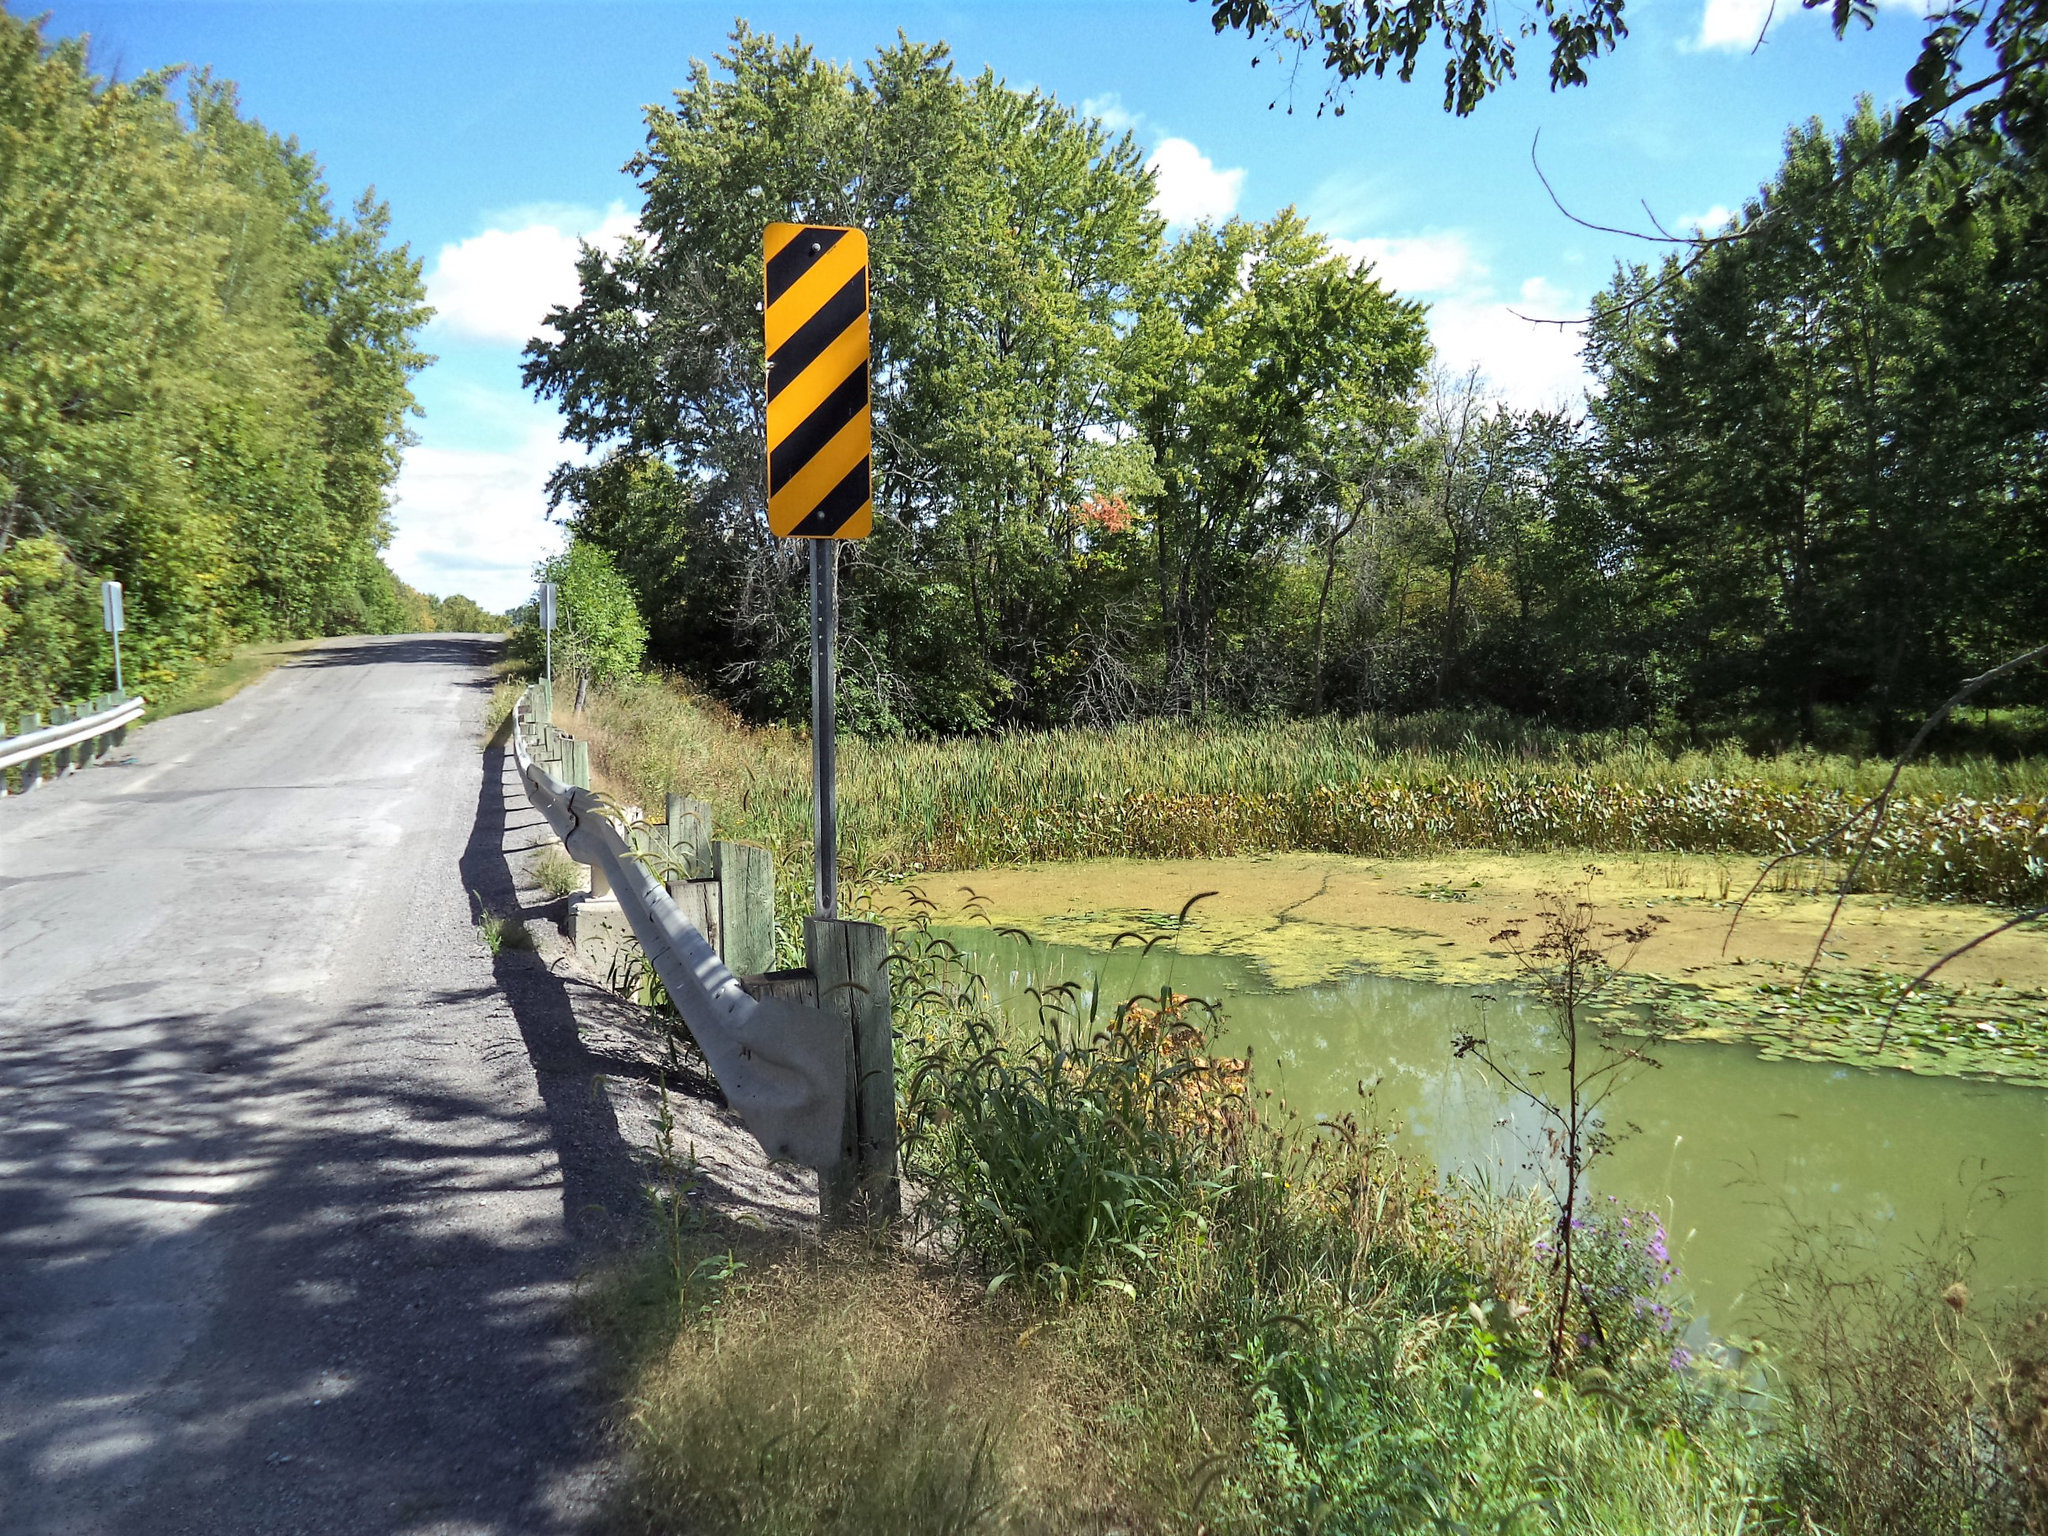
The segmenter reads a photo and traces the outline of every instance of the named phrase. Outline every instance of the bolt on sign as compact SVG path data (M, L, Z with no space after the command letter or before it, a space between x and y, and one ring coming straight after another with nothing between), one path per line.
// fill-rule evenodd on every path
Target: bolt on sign
M861 539L872 527L869 276L867 240L860 229L772 222L764 237L764 315L766 335L769 522L775 536L821 539Z

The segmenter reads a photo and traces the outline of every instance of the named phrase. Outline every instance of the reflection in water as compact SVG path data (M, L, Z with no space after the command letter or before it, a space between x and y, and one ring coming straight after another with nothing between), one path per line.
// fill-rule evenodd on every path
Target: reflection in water
M1662 1066L1632 1078L1609 1102L1608 1126L1626 1132L1617 1149L1593 1170L1594 1189L1662 1213L1676 1258L1701 1310L1723 1327L1740 1326L1740 1298L1780 1244L1790 1221L1855 1220L1897 1256L1967 1228L1978 1242L1978 1288L2048 1289L2048 1092L1805 1062L1766 1061L1744 1047L1674 1042L1654 1052ZM1503 989L1442 986L1363 974L1312 989L1273 990L1253 965L1230 957L1044 946L974 928L943 930L974 955L973 965L1014 1014L1029 1016L1037 1006L1024 989L1076 983L1082 1013L1167 987L1218 1003L1225 1019L1218 1045L1253 1058L1257 1080L1308 1116L1361 1108L1360 1083L1366 1084L1367 1113L1446 1169L1519 1185L1532 1179L1538 1114L1475 1064L1452 1059L1451 1038L1466 1031L1486 1036L1507 1062L1540 1069L1554 1026L1541 1004Z

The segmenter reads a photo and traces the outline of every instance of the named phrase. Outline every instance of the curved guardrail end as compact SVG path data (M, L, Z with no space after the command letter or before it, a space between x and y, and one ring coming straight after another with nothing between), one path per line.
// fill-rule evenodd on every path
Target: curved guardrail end
M840 1014L784 1000L758 1000L748 995L706 937L684 916L592 790L565 784L532 758L525 736L527 703L515 705L513 740L515 762L531 803L540 811L572 857L605 878L647 960L697 1042L728 1101L771 1158L786 1159L824 1170L841 1162L848 1101L848 1027Z

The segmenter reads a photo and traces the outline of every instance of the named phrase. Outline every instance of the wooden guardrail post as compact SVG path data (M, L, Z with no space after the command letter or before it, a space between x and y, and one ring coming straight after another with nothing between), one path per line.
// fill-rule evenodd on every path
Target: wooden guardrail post
M561 757L562 771L559 777L570 787L588 790L591 785L587 742L549 729L556 738ZM592 863L587 866L589 873L590 895L594 900L612 896L612 889L603 864Z
M43 759L39 757L28 760L20 765L20 793L27 793L35 789L42 781L41 771ZM45 722L41 713L32 711L22 714L16 734L27 735L42 728Z
M666 796L666 823L658 830L672 863L664 876L664 885L681 914L736 971L728 947L730 936L725 927L718 875L712 852L712 807L706 802L671 793Z
M68 775L72 767L72 750L66 746L51 753L52 780L60 780ZM68 706L59 705L52 708L49 721L52 726L68 724L75 718L72 710Z
M693 880L711 879L717 875L713 848L713 808L709 803L671 792L666 797L668 836L672 855L682 867L682 878Z
M775 965L774 860L771 850L744 843L718 841L711 844L719 905L720 953L734 973L743 976L766 973Z
M807 963L816 979L818 1006L847 1020L847 1098L839 1164L820 1173L821 1214L828 1224L876 1226L899 1216L901 1198L896 1166L897 1150L896 1103L887 931L877 924L811 917L804 920Z

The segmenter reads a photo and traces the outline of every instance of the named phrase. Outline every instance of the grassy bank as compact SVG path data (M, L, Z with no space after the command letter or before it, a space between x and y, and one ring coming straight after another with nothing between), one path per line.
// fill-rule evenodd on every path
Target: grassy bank
M663 1194L676 1241L600 1295L600 1314L625 1347L631 1464L616 1513L622 1528L653 1533L1057 1531L1643 1533L1829 1532L1849 1536L2037 1531L2048 1516L2048 1361L2041 1322L1986 1310L1969 1295L1966 1245L1889 1276L1815 1232L1767 1278L1761 1336L1728 1349L1693 1338L1655 1218L1603 1204L1580 1213L1576 1283L1559 1283L1555 1211L1541 1200L1435 1180L1356 1123L1304 1127L1273 1111L1240 1064L1214 1059L1178 1004L1146 1000L1094 1025L1055 1015L1035 1040L1006 1035L945 951L910 934L897 980L906 1171L922 1198L907 1237L824 1247L690 1225L686 1171Z
M1156 722L1109 732L1071 731L946 741L841 743L842 850L856 878L1102 857L1185 858L1300 851L1382 858L1423 856L1450 850L1717 853L1750 857L1776 855L1822 832L1882 785L1888 764L1805 753L1753 759L1736 749L1675 755L1612 735L1574 736L1494 718L1432 715L1217 726ZM584 723L598 780L626 800L654 806L671 786L712 801L730 833L775 847L796 868L808 857L810 790L806 740L790 730L746 728L721 709L659 678L640 678L594 697ZM2023 903L2048 897L2048 761L1972 759L1912 766L1863 880L1864 888L1923 897ZM1799 873L1811 883L1828 878L1819 860Z

